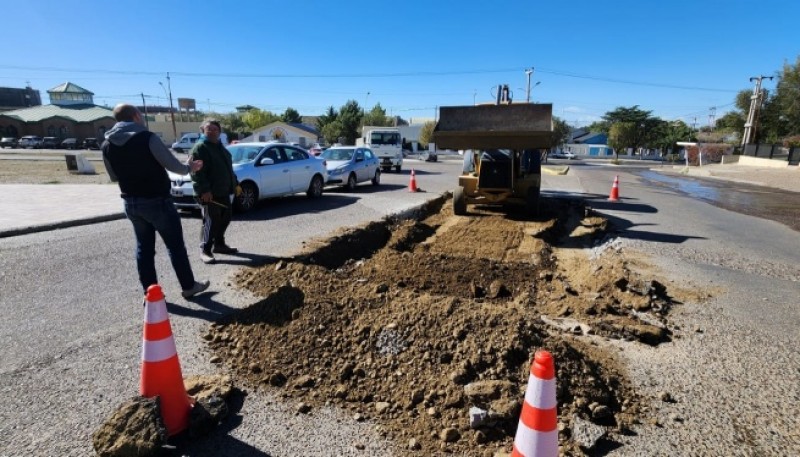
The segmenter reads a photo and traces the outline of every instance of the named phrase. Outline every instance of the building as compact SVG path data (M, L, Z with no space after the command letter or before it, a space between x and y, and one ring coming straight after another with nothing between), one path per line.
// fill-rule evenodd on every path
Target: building
M0 113L0 133L4 136L20 137L27 135L32 135L56 137L62 139L71 137L81 139L92 137L100 139L115 123L111 109L95 105L93 101L93 93L70 82L65 83L47 91L50 99L50 104L34 106L33 102L38 102L38 91L29 88L25 88L25 94L31 95L31 106L7 111Z
M309 147L320 140L320 135L316 128L306 124L298 123L287 123L278 121L269 124L256 130L249 136L241 140L243 142L265 142L274 140L289 143L296 143L303 147Z
M585 129L577 129L572 131L569 139L564 147L565 150L579 156L605 157L614 155L614 149L607 145L608 137L605 133L595 132L591 132Z
M41 105L41 99L39 91L35 90L30 87L20 88L16 88L0 87L0 111L7 111Z

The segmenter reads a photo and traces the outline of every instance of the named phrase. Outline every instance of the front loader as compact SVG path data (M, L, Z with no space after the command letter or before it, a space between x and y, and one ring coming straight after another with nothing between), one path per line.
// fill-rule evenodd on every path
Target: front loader
M463 170L453 194L453 210L456 215L466 215L468 204L511 204L524 205L529 213L537 215L541 183L541 157L552 146L552 104L516 104L500 102L498 96L498 104L488 105L441 107L438 121L433 133L433 140L439 149L464 150Z

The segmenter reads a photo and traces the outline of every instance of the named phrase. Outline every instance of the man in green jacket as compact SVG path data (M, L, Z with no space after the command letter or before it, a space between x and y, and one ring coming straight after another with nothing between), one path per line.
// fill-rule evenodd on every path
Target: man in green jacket
M213 253L230 254L238 253L238 250L227 245L225 241L225 233L230 223L232 215L232 204L237 188L238 181L232 167L232 157L220 140L221 128L219 121L213 119L204 121L201 126L205 138L195 144L191 153L194 160L203 160L204 168L192 175L194 191L202 205L203 221L201 236L201 258L203 262L208 264L216 262Z

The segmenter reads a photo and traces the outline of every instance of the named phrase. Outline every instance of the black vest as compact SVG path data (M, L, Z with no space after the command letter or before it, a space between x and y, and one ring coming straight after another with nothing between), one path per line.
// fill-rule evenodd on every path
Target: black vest
M123 146L118 146L106 140L103 145L103 155L110 165L114 173L117 177L122 197L170 197L170 182L166 170L155 158L150 151L149 144L152 132L144 131L133 135Z

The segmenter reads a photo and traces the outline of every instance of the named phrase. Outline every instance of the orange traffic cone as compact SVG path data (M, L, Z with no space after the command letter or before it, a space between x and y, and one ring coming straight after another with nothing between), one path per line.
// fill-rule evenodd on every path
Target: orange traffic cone
M527 457L558 457L558 444L556 386L554 363L550 352L542 350L536 352L530 371L529 381L514 442L512 456Z
M172 332L163 292L159 285L151 285L147 290L145 307L140 388L140 394L145 397L160 396L161 415L169 435L172 436L186 429L189 424L189 414L193 404L192 400L186 393L174 338Z
M415 173L414 169L411 169L411 172L409 186L408 191L411 192L418 192L418 190L415 177Z
M613 182L611 191L608 200L614 202L619 200L619 182L618 175L617 175L614 180Z

